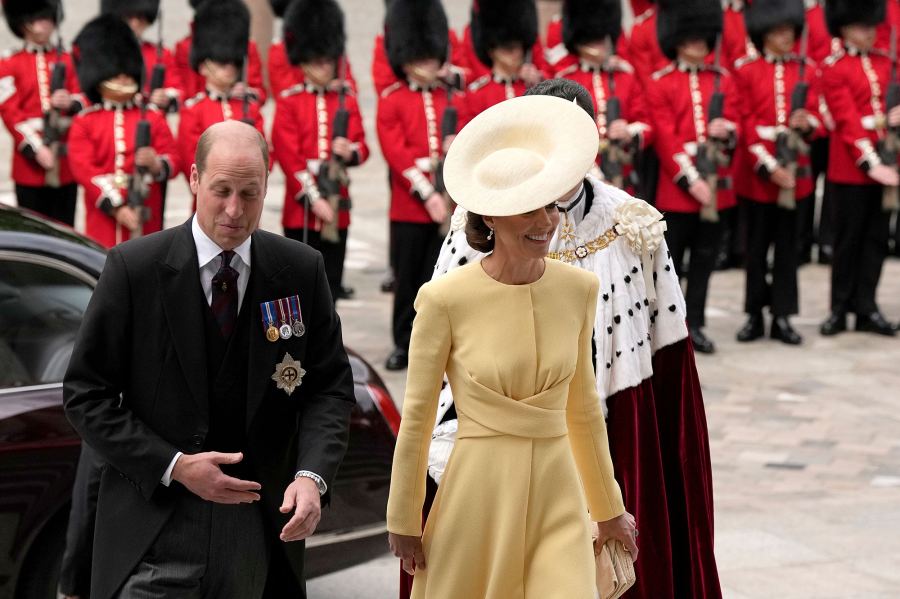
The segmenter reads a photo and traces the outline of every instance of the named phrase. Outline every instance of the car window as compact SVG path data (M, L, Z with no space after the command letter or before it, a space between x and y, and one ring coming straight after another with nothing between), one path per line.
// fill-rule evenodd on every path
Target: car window
M61 382L70 359L76 335L92 292L92 287L75 273L66 271L72 268L40 263L40 259L30 260L0 259L0 388L14 387Z

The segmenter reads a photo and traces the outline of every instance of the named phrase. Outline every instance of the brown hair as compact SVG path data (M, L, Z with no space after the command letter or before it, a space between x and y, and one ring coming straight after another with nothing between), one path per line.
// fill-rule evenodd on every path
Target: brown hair
M483 216L468 211L465 229L466 241L474 249L483 253L488 253L494 250L495 242L494 238L487 238L492 229L485 223Z

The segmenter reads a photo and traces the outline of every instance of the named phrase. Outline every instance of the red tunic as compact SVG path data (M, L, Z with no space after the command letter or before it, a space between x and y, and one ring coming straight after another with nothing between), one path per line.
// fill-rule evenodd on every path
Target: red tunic
M269 50L267 67L269 76L269 85L272 95L276 97L282 92L305 81L305 77L301 67L290 63L284 42L278 39L272 43ZM346 82L355 93L358 88L349 62L346 62Z
M185 176L189 178L199 138L205 130L214 124L228 120L236 120L243 119L244 104L242 99L228 98L209 92L205 92L186 100L180 113L180 117L177 140L179 161ZM258 102L252 101L248 104L249 112L248 119L252 121L257 130L265 136L264 123Z
M660 173L656 201L658 210L689 213L699 212L700 204L687 191L687 185L699 177L694 164L698 142L706 141L707 109L714 87L717 72L707 65L696 72L673 62L653 75L651 84L647 88L648 111L656 137L655 146L660 159ZM725 94L724 118L734 124L735 134L739 137L740 100L737 96L732 78L727 71L721 70L720 90ZM736 204L733 190L720 187L717 192L719 210L730 208ZM731 179L732 167L719 168L719 181L723 184ZM692 99L692 89L699 91L699 96Z
M563 21L560 15L555 15L548 24L545 40L544 58L549 68L557 74L561 71L573 65L577 64L579 58L569 52L563 41L562 36Z
M636 17L629 36L620 36L617 52L633 66L637 75L642 82L647 83L655 72L665 67L669 60L662 52L659 46L656 29L656 7L652 7Z
M503 101L524 95L527 88L526 84L522 79L505 80L487 73L469 85L465 93L459 100L459 129L463 127L476 116L485 110Z
M425 209L423 201L434 191L432 171L441 154L440 125L447 102L446 92L441 88L425 90L398 82L384 90L378 103L377 118L377 131L383 155L389 166L391 193L390 220L394 222L405 222L425 224L433 222Z
M798 59L777 63L773 60L757 56L740 59L736 64L734 79L741 105L741 137L735 159L735 190L737 195L763 203L775 203L781 189L769 180L769 175L778 166L775 156L775 140L780 129L787 127L790 116L792 93L799 79L800 64ZM808 60L804 80L811 85L805 108L816 120L813 137L824 135L824 128L818 115L818 84L815 64ZM795 196L798 200L809 196L815 190L810 167L810 159L807 155L798 157Z
M748 37L744 17L744 0L730 0L723 10L723 27L721 65L731 69L735 62L746 55L757 55L757 50Z
M163 48L161 61L157 45L146 41L142 41L141 47L145 68L145 75L143 92L149 96L152 76L156 64L161 63L165 68L164 88L168 96L177 102L185 98L184 93L184 87L181 81L179 69L176 68L174 57L170 50Z
M191 68L190 55L192 40L192 34L190 34L176 44L174 59L179 78L183 87L183 97L190 98L205 90L205 80L200 74ZM248 60L247 69L247 83L261 104L265 102L267 97L263 81L261 59L255 41L250 40L247 51Z
M390 65L385 48L383 34L378 34L374 40L372 67L372 78L376 93L380 97L383 91L394 84L400 81ZM449 33L451 60L451 66L462 75L463 85L472 80L472 75L465 63L463 48L455 32L451 29Z
M890 47L891 28L895 29L900 37L900 0L886 0L886 18L877 26L875 47L883 50L889 53ZM900 45L900 39L898 39L898 45Z
M828 30L825 18L824 9L822 5L818 3L814 3L806 9L806 17L808 36L807 56L820 65L831 53L836 42L839 49L839 41L832 37ZM800 40L795 51L799 51Z
M463 66L469 70L471 74L471 80L473 81L491 72L491 69L479 59L474 47L472 38L470 24L464 30L462 42L461 41L462 51L461 55ZM552 78L553 74L553 69L546 61L544 57L544 50L540 39L537 39L531 50L531 61L542 73L545 78Z
M34 151L43 146L44 113L50 109L50 96L51 74L58 55L56 49L38 52L23 49L0 61L0 114L13 139L13 152L12 177L16 184L32 187L42 187L48 184L47 173L34 159L27 157L23 151L28 147ZM76 73L69 53L63 53L63 60L66 65L66 89L73 94L79 93ZM68 160L62 157L59 161L58 180L60 185L71 184L73 180ZM63 134L63 143L68 139L68 134ZM76 101L85 102L77 96Z
M113 217L102 211L98 205L102 200L116 195L123 199L127 199L127 178L122 176L134 173L135 134L138 123L142 118L140 109L131 105L118 108L107 108L99 104L82 111L73 121L69 142L71 166L77 183L84 188L86 218L85 233L108 248L130 239L130 232L117 224ZM171 179L180 169L176 145L163 114L151 106L146 112L146 118L151 124L151 144L161 158L168 163L168 174ZM149 221L144 224L143 231L145 235L162 229L161 201L161 185L155 181L151 185L146 204L151 212ZM117 151L117 140L121 146L125 151Z
M301 84L283 92L277 98L272 134L274 156L284 172L286 184L282 222L284 228L298 229L303 227L305 210L302 202L296 201L307 191L306 186L316 181L320 166L331 157L332 129L334 118L339 106L339 93ZM349 90L345 97L345 107L349 114L347 138L354 146L358 159L353 165L361 164L367 160L369 154L359 108L353 92ZM338 214L338 229L346 229L350 223L350 210L342 207ZM311 230L321 231L323 222L310 213L308 224ZM342 188L342 197L349 200L349 187Z
M876 183L865 173L870 167L880 163L876 150L877 141L884 135L885 99L890 73L890 61L884 54L876 50L863 55L851 47L827 57L823 65L822 74L822 92L836 127L830 138L827 178L834 182L846 184L872 184Z

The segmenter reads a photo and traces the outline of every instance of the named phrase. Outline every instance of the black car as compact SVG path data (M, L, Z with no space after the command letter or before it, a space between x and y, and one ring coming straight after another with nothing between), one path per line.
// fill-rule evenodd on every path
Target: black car
M39 599L55 597L81 443L65 417L62 405L62 382L80 323L105 261L105 249L72 230L29 212L0 205L0 599ZM306 569L310 578L360 563L384 552L386 545L385 511L393 450L400 417L382 380L361 357L349 350L357 403L352 415L349 449L334 485L331 507L325 510L317 533L307 541ZM82 556L86 565L90 556Z

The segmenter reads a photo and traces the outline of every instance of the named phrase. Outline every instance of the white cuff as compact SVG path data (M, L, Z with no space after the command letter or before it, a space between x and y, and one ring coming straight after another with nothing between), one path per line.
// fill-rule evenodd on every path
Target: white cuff
M177 460L184 454L181 452L177 452L173 458L161 479L161 483L166 487L170 486L172 480L172 476Z

